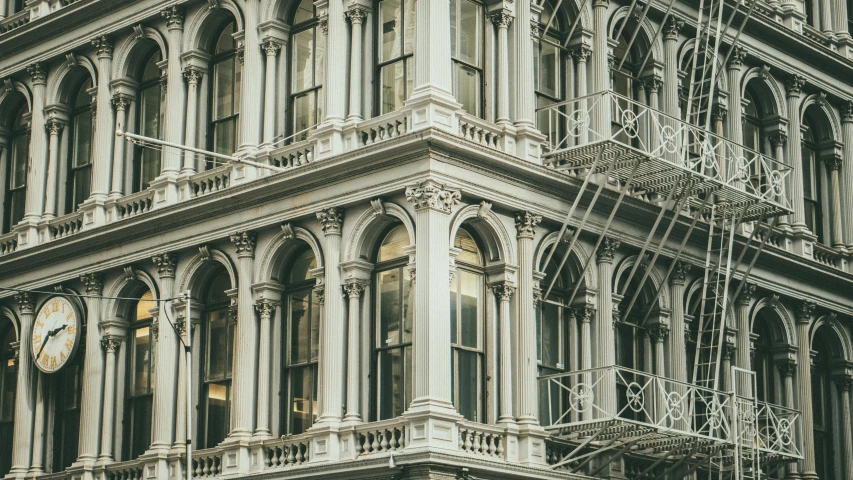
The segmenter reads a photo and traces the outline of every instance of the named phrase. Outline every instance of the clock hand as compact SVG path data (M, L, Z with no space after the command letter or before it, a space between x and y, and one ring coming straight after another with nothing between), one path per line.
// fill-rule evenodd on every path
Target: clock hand
M43 351L49 338L53 337L58 333L63 330L68 326L66 323L61 326L49 331L46 336L42 343L41 347L37 355L36 354L36 359L38 359Z

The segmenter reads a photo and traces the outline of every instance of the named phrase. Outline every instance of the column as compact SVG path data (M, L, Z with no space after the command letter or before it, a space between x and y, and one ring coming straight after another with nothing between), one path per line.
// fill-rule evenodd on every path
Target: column
M538 411L538 370L536 340L536 319L532 293L535 286L533 277L534 251L533 239L535 234L535 229L542 220L541 216L524 211L515 214L515 223L517 231L518 259L518 287L521 293L516 300L518 311L517 317L516 362L515 374L517 379L515 408L517 422L521 424L537 424Z
M598 284L597 309L599 313L596 324L597 351L595 357L597 361L592 367L607 367L615 365L615 344L613 322L609 313L613 311L612 290L612 266L615 252L621 244L620 240L605 236L596 253L596 258L598 270ZM615 381L611 374L602 382L598 397L601 401L600 405L606 414L614 414L616 410L615 396L616 398Z
M178 6L173 6L161 11L161 15L166 19L168 31L167 38L168 51L167 66L167 79L165 99L165 127L162 132L164 141L183 144L184 122L188 111L185 107L185 98L180 59L182 46L183 23L184 19L183 12ZM174 148L164 148L162 160L162 176L175 176L181 168L181 157L183 152ZM243 82L245 84L245 68ZM245 121L241 116L240 121Z
M853 185L853 101L846 101L841 109L842 119L842 139L844 145L842 167L842 178L841 182L846 186ZM849 188L845 188L843 192L844 197L842 199L844 207L841 212L843 219L843 237L846 242L848 250L853 250L853 193Z
M414 54L414 85L411 97L414 99L422 96L427 97L441 97L452 100L452 91L450 10L447 2L431 2L416 2Z
M281 42L273 38L266 38L261 45L265 53L264 111L263 134L263 142L270 144L274 142L275 132L276 104L277 102L276 91L277 56L282 46Z
M28 471L30 464L33 435L35 380L31 350L31 334L35 316L33 300L29 293L22 292L14 296L19 308L21 329L18 356L17 360L18 372L16 391L13 446L11 476L22 478Z
M747 52L742 46L735 46L729 57L729 61L727 65L727 82L729 89L729 93L728 112L726 126L726 138L737 145L743 145L743 139L742 110L740 87L741 83L741 72Z
M415 304L413 342L413 400L409 411L437 409L450 411L454 409L451 403L450 313L449 270L449 228L450 214L461 198L459 191L449 189L444 185L428 178L405 190L406 199L413 204L416 211L416 254L417 280L415 284ZM436 2L418 2L418 13L439 16L435 8L425 8L425 4L436 5ZM422 19L418 19L418 28L422 25Z
M351 24L351 45L350 68L349 113L346 120L356 122L362 120L361 103L363 98L362 81L363 77L362 73L363 57L363 25L368 13L368 9L362 5L355 3L349 6L346 12Z
M830 38L834 38L833 12L834 8L832 4L833 0L816 0L820 3L821 23L821 31Z
M661 377L666 377L665 356L665 352L664 345L667 338L669 336L670 330L666 325L659 325L649 330L649 337L652 343L652 348L654 356L654 374Z
M320 340L320 376L323 380L319 388L323 403L317 423L338 423L342 417L344 366L344 353L346 346L344 338L340 333L344 330L345 311L341 286L340 263L341 236L344 213L343 208L331 207L316 214L324 232L326 244L325 255L325 280L327 288L325 303L325 312L321 320L323 334Z
M840 40L844 38L850 38L850 35L848 31L848 21L847 2L844 0L833 0L834 6L832 7L835 12L834 16L835 24L835 33L836 39ZM853 473L848 473L848 475L853 475Z
M739 295L735 300L735 317L737 332L735 365L740 368L751 370L751 364L750 353L751 349L750 340L750 311L751 305L756 289L756 285L747 283L743 287ZM741 395L751 389L751 383L745 378L739 378L738 391Z
M121 339L112 337L108 337L101 340L101 347L106 351L105 372L105 378L109 380L104 383L103 393L104 403L101 441L101 451L98 459L107 462L113 460L113 454L112 450L114 439L120 433L115 430L114 422L116 405L115 400L116 388L122 388L112 379L116 379L117 353L121 344Z
M45 150L47 143L40 126L45 124L44 114L46 81L46 71L41 63L33 63L26 68L32 79L32 113L31 124L38 128L31 129L30 150L31 161L27 179L27 186L25 208L25 220L31 223L37 222L44 211L45 192L41 191L40 186L45 184L47 152ZM35 232L30 233L35 236Z
M843 447L844 445L843 453L839 452L842 459L847 478L853 477L853 446L853 439L851 436L850 388L853 383L853 378L848 374L844 374L836 377L836 384L839 388L841 396L840 408L841 412L841 425L840 427Z
M345 14L342 0L328 0L326 37L327 35L326 76L324 83L324 92L326 100L324 122L336 123L345 120L346 100L346 87L347 79L345 75L338 74L347 63L347 28L345 20ZM449 55L443 59L449 64ZM445 9L449 16L449 9L445 3ZM434 47L437 42L433 41L429 46ZM447 26L449 29L449 18Z
M46 188L44 194L45 200L44 213L44 217L48 219L55 217L57 212L57 202L58 192L60 141L62 131L66 123L56 117L52 117L45 126L49 135L49 159L47 171Z
M186 129L185 142L187 146L193 147L197 147L197 118L199 95L199 86L204 74L204 70L195 66L188 66L183 71L183 75L187 83L187 98ZM187 151L184 154L184 161L181 173L189 177L197 172L196 161L194 153Z
M840 183L840 171L842 167L842 159L837 153L833 153L823 158L824 164L830 175L830 184L831 188L830 195L830 206L831 218L830 223L832 239L832 247L839 249L845 247L842 228L841 198ZM847 205L848 208L853 208L851 205Z
M783 383L783 395L784 397L783 406L793 409L795 409L794 397L795 393L793 385L793 376L797 368L797 364L794 360L785 358L775 364L778 369ZM787 463L785 467L786 474L786 478L797 478L796 472L797 468L795 463ZM795 429L794 424L790 428ZM790 432L793 434L797 434L797 432Z
M794 212L789 221L795 231L801 232L806 230L804 211L802 170L801 131L800 112L799 114L800 96L806 79L795 73L786 82L787 115L789 120L788 133L790 137L787 143L787 164L793 167L792 171L788 178L788 186L787 191L791 205Z
M512 341L510 333L511 326L510 313L510 300L516 288L504 281L492 286L495 296L500 299L499 312L500 348L500 389L499 396L500 400L499 423L514 423L513 408L512 357Z
M679 82L678 75L678 61L679 33L685 22L670 14L663 28L664 58L664 66L663 93L661 105L661 110L668 115L673 117L680 118L679 111L679 107L678 86Z
M109 194L110 197L115 198L121 197L125 192L124 185L126 162L125 148L127 143L126 138L115 136L114 155L112 171L112 185ZM127 111L131 101L131 97L123 94L115 94L112 99L116 112L116 128L127 132ZM53 164L53 156L51 153L51 164Z
M360 393L361 375L360 377L361 336L359 335L361 323L361 306L360 299L367 285L359 281L348 281L344 286L344 291L348 298L349 303L347 336L348 340L347 391L346 413L344 420L350 422L361 422Z
M187 370L186 357L183 347L191 338L191 348L201 345L196 326L199 322L199 302L191 297L190 327L189 335L186 330L186 303L187 299L185 294L179 294L181 298L171 301L172 310L176 313L173 320L178 339L178 363L176 367L177 375L177 394L175 404L175 417L174 440L172 447L171 454L184 452L186 447L187 433L187 418L186 405L188 396L186 381ZM197 378L202 370L199 366L201 356L193 354L193 378ZM176 471L175 476L181 477L180 465ZM192 396L192 404L197 406L197 398ZM230 309L234 306L229 306L229 315L233 315ZM191 390L188 395L193 395Z
M102 294L103 282L100 274L92 273L81 276L80 281L86 285L86 293L91 296L85 299L87 307L85 356L83 370L81 407L80 411L79 454L78 461L85 463L93 462L97 457L100 444L99 439L102 409L104 372L104 361L101 351L101 338L99 330L100 326L101 300L98 296Z
M670 275L669 281L671 304L671 317L670 324L672 333L669 337L670 359L669 371L671 379L681 382L687 382L687 370L685 336L684 288L686 277L692 266L687 262L677 261Z
M173 427L176 422L176 386L177 380L174 368L166 369L159 369L155 378L154 403L154 411L158 413L154 417L152 428L152 441L151 450L160 450L167 451L172 446L173 438ZM168 320L175 317L171 302L159 302L158 308L159 312L152 327L156 326L154 334L156 343L155 350L157 365L178 365L178 339ZM165 298L171 298L174 294L174 285L177 257L170 252L151 257L157 267L160 280L160 297Z
M587 88L588 84L587 77L587 60L592 54L591 49L585 45L580 45L570 52L576 63L576 68L575 68L577 80L576 89L578 99L587 95ZM589 125L579 129L579 135L577 141L579 145L586 144L589 140ZM587 106L586 101L580 101L574 108L579 111L586 110Z
M798 375L797 381L798 393L798 405L801 412L801 449L804 459L799 462L799 471L802 479L817 479L815 467L813 427L813 416L811 382L810 334L810 327L812 322L816 304L810 301L804 301L796 307L797 325L797 340L799 348L797 353Z
M230 241L234 245L238 258L238 284L236 342L233 402L233 427L229 437L243 437L250 436L254 430L255 409L256 405L255 392L258 358L258 325L254 309L251 285L251 280L254 276L253 265L256 236L254 232L245 231L230 235Z
M267 436L271 435L270 416L270 400L271 396L270 389L271 382L272 326L275 311L279 303L268 299L262 299L254 305L260 318L260 337L258 356L258 380L257 393L258 397L257 426L255 430L255 435L262 436Z
M509 62L508 29L514 18L512 10L504 8L492 14L490 18L493 23L497 28L497 96L496 123L501 125L509 122L509 101L510 93L509 70Z
M115 134L113 112L111 106L112 98L109 85L111 78L113 45L111 37L101 36L92 40L92 45L97 49L98 67L95 125L93 152L92 184L91 197L99 201L105 200L110 190L113 146ZM94 344L96 353L98 345Z
M784 153L787 140L787 133L781 130L772 133L769 137L769 140L773 149L774 155L774 159L780 162L785 162ZM782 227L786 227L788 218L787 216L780 216L776 226ZM784 204L784 197L779 197L774 200ZM786 183L782 184L786 186Z
M605 92L610 90L610 72L608 58L609 48L607 28L609 0L592 0L593 18L593 36L592 69L593 93ZM610 107L608 103L594 113L595 131L603 134L610 131ZM600 309L598 311L611 311Z
M47 409L50 390L49 381L43 373L36 371L35 376L37 379L37 388L35 406L33 435L32 442L32 460L29 472L29 476L36 476L44 473L44 462L47 415Z
M593 363L592 354L591 321L595 316L596 310L593 305L588 304L576 309L574 313L574 317L580 317L581 323L581 370L590 370ZM578 409L583 411L582 416L582 420L588 420L592 419L594 409L584 403L587 401L582 399L583 405ZM593 384L593 380L590 373L584 373L582 381L588 386ZM593 395L598 393L596 390Z

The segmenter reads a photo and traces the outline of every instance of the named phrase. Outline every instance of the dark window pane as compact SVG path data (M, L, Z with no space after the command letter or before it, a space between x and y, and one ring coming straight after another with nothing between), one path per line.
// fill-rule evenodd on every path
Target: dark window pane
M12 145L12 155L13 161L11 165L12 170L10 177L10 188L15 189L26 186L29 155L29 143L30 139L29 135L21 135L14 139Z
M230 119L215 124L214 131L214 151L217 153L228 155L232 154L236 149L236 119ZM221 163L221 160L215 160L216 163Z
M404 392L405 387L404 368L402 354L402 349L396 348L385 351L381 351L379 359L379 373L381 381L380 387L379 414L380 419L386 419L395 417L401 414L406 408Z
M209 313L208 332L207 347L208 345L207 357L206 380L221 379L225 378L227 356L228 338L226 310L217 310Z
M136 459L147 450L151 442L152 403L153 399L152 395L147 395L133 399L131 412L132 418L132 430L130 459Z
M460 312L459 316L460 328L460 344L466 346L474 348L479 347L480 312L481 285L483 281L481 276L465 271L459 271L461 289L460 292Z
M293 101L294 128L294 132L298 132L306 129L318 123L316 98L320 91L311 91L299 96L295 97Z
M404 225L398 225L385 236L379 250L377 261L382 262L408 256L403 248L410 244L408 232Z
M400 289L401 277L400 279L401 269L392 270L378 273L379 293L379 303L378 307L380 320L380 346L386 346L395 345L400 342L401 316L401 300Z
M413 288L411 276L409 270L404 267L400 269L403 271L403 291L402 295L403 307L403 343L410 343L412 340L413 321L414 307L414 298L415 292Z
M149 393L151 384L149 379L152 345L149 327L135 329L133 342L132 369L133 374L132 395L139 395Z
M457 276L455 275L451 278L450 287L450 313L451 335L451 344L456 344L457 340L458 320L457 321L458 311L458 285Z
M90 192L91 174L91 167L86 167L74 171L73 176L74 185L73 190L73 197L72 210L74 210L89 197Z
M310 298L307 292L293 293L290 298L291 345L290 365L305 363L309 361L310 334L309 303Z
M410 94L413 78L412 71L411 58L407 58L384 66L380 69L381 82L380 91L382 113L388 113L396 110L402 107Z
M312 398L313 382L313 367L308 366L300 368L293 368L289 370L290 374L291 402L290 400L291 412L291 424L290 433L296 434L301 433L308 429L313 423L312 413L314 408L314 399Z
M479 417L479 355L474 352L459 350L457 351L458 365L458 402L457 409L460 414L467 419L473 421L482 421Z
M559 308L552 304L543 303L542 308L543 317L542 322L542 365L555 366L561 361L560 356L560 329Z
M229 421L228 412L229 408L228 387L223 384L212 383L207 386L206 410L207 414L206 443L206 448L212 448L222 441L227 436Z
M320 306L319 301L313 293L311 296L311 356L310 358L312 362L317 362L319 355L319 339L320 317Z
M74 117L74 123L75 127L74 134L73 167L77 167L90 164L91 158L92 124L92 113L89 111L85 111Z

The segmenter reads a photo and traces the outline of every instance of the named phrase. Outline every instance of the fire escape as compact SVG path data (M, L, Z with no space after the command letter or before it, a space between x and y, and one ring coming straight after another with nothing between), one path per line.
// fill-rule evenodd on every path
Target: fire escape
M595 249L602 243L626 195L661 199L661 208L637 258L651 260L634 264L625 285L638 275L643 286L668 243L678 245L667 250L669 265L661 285L665 285L695 229L707 234L701 294L693 312L695 344L694 361L689 383L613 365L540 377L549 416L541 422L551 434L549 461L554 468L595 476L624 456L643 466L629 478L673 478L756 479L802 457L794 434L798 430L799 412L757 400L754 372L732 367L729 385L723 390L721 365L730 306L746 283L778 217L791 213L785 186L791 167L712 133L711 112L721 71L738 41L755 3L700 0L689 77L689 88L683 118L672 117L608 90L538 109L547 124L540 126L548 138L543 154L545 164L584 180L559 234L562 239L572 222L573 232L559 268L563 268L604 188L618 189L618 196L598 236ZM638 30L651 5L633 0L629 12L636 15ZM689 226L682 239L667 242L680 220ZM624 320L638 304L639 287L621 314ZM660 25L669 18L674 0L670 0ZM640 313L645 324L652 307ZM658 241L655 235L666 222L666 227ZM578 287L564 304L571 305ZM547 299L553 286L553 280L543 297ZM581 208L581 197L590 199ZM675 357L689 352L672 352Z

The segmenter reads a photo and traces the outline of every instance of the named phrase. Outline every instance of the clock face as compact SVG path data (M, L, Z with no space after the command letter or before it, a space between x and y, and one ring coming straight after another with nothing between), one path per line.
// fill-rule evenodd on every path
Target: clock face
M31 340L31 349L34 360L38 368L45 373L53 373L64 367L71 359L76 351L80 336L80 320L77 308L66 297L56 296L47 300L36 314Z

